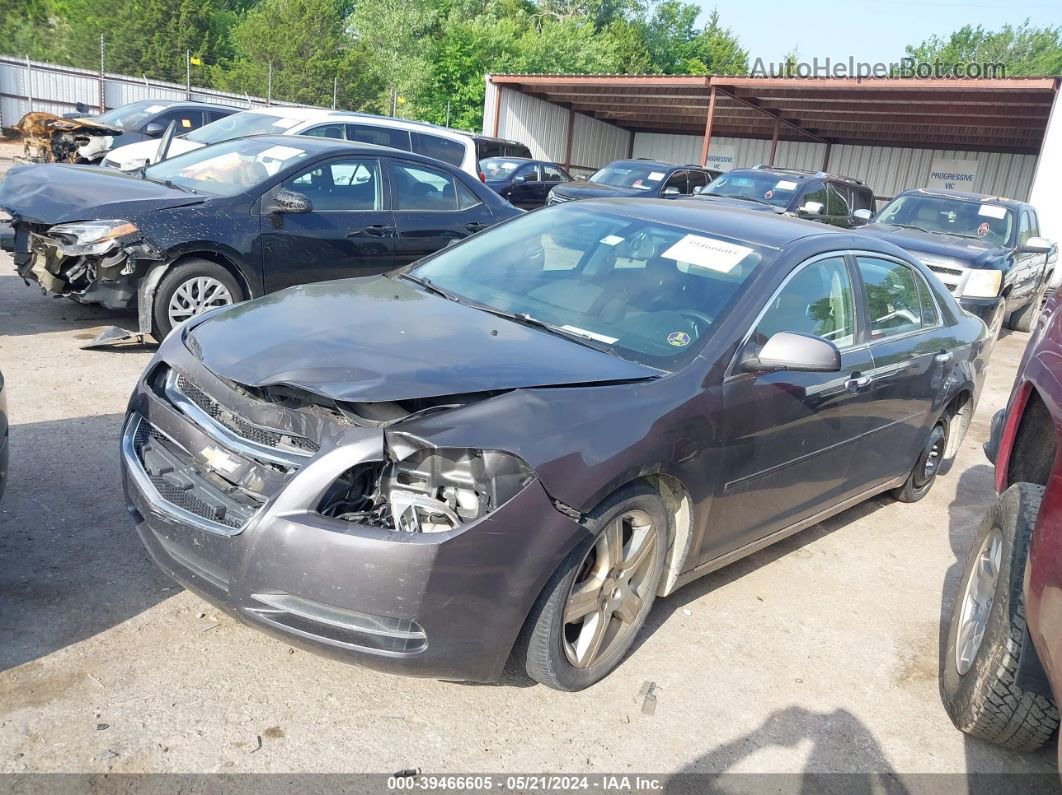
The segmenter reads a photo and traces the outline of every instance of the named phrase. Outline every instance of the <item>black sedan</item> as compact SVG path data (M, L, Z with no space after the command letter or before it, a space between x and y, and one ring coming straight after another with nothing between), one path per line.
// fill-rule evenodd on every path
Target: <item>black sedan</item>
M620 663L657 596L883 491L909 503L924 496L962 439L981 388L987 333L918 262L896 246L814 223L690 201L590 200L535 211L391 274L302 286L196 318L165 341L134 391L123 431L123 470L128 504L142 540L163 570L246 622L316 651L381 669L442 678L493 680L513 652L530 676L557 689L576 690L598 681Z
M71 164L13 167L0 187L0 207L13 219L14 237L0 240L13 249L16 271L48 291L114 309L139 308L139 331L163 339L175 325L205 310L306 282L383 272L407 264L497 222L521 213L477 180L454 167L420 155L370 145L307 137L253 136L198 149L132 174Z
M550 191L559 185L572 181L571 177L563 167L553 162L515 157L495 157L481 160L479 165L484 183L515 206L526 209L533 209L545 205Z
M609 163L585 180L576 180L554 188L548 193L547 204L561 203L577 199L630 197L674 199L688 197L697 193L715 179L721 172L694 165L682 165L640 158L631 160L620 160Z

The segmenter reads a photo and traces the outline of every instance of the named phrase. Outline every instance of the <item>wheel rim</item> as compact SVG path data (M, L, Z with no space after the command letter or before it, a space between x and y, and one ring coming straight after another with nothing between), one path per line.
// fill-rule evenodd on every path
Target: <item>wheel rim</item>
M939 424L934 427L923 455L920 459L920 464L915 479L915 487L921 487L931 480L937 473L942 460L946 441L946 434L943 427Z
M999 576L1003 545L1002 530L993 528L978 551L974 566L963 593L955 646L955 662L958 673L964 676L970 669L982 644L990 615Z
M187 280L179 284L170 299L168 307L168 317L171 325L175 326L191 317L216 307L233 304L233 298L228 288L220 280L207 276L198 276Z
M643 511L635 509L616 517L599 536L580 564L579 572L566 600L562 627L564 651L569 662L576 668L588 668L598 663L624 644L637 629L643 616L643 609L655 585L651 576L662 551L652 519Z

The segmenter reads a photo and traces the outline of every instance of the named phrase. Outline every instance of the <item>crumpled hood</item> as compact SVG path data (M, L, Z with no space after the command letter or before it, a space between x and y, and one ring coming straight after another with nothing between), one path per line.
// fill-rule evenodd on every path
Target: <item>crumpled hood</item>
M136 214L202 202L203 197L175 189L109 168L60 164L19 165L9 170L0 185L0 206L21 219L47 225L77 221L120 218L129 220Z
M972 238L946 234L929 232L886 224L869 224L858 228L858 232L870 234L899 246L919 257L946 257L961 260L976 266L1006 256L1008 252L1006 248Z
M391 401L538 386L624 381L654 377L659 371L611 356L563 338L431 294L406 279L376 276L298 286L212 314L189 333L189 345L206 367L219 376L247 386L288 385L339 401L362 402Z
M574 199L630 197L649 195L653 192L634 188L614 186L582 180L575 180L556 187L552 189L555 195L570 197Z

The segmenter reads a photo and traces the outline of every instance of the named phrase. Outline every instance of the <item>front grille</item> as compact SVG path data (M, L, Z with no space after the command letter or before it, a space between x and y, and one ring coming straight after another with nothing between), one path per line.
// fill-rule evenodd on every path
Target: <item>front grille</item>
M242 529L264 503L234 486L215 481L195 463L194 458L183 448L140 417L133 439L133 448L139 465L162 501L193 515L234 530Z
M219 403L190 381L183 374L177 373L175 385L178 391L210 417L233 433L255 444L280 450L293 449L312 454L319 451L319 445L310 439L296 435L283 433L253 424L225 409Z
M966 269L959 266L944 265L930 262L926 262L927 267L936 274L941 283L951 292L955 293L959 285L962 281L966 273Z
M572 200L573 197L554 194L549 197L548 204L555 204L564 203Z

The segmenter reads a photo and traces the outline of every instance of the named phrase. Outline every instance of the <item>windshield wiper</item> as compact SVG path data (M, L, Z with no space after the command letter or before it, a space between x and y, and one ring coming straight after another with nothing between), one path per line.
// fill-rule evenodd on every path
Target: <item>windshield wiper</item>
M409 273L402 273L398 276L413 282L429 291L448 300L457 301L458 299L456 295L436 285L427 279L415 276Z
M897 223L892 224L901 228L913 229L919 231L929 234L933 234L934 232L919 226L910 224L902 224Z
M521 324L531 326L565 338L598 351L618 356L612 345L604 343L587 333L581 333L576 330L555 325L535 317L525 312L519 313L501 309L487 305L460 299L456 299L459 303Z
M141 169L140 174L141 178L154 183L163 185L169 188L197 194L198 192L187 186L181 185L166 179L163 180L151 178L146 176L146 166Z

